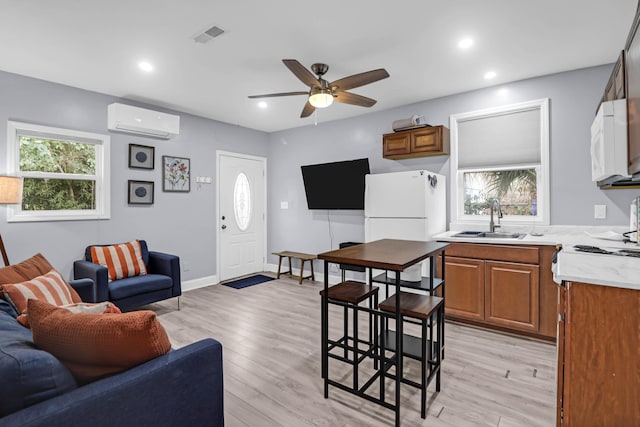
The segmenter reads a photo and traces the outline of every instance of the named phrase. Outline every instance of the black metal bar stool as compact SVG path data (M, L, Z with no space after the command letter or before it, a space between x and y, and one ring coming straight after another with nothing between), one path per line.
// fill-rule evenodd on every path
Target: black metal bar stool
M436 296L417 294L405 292L399 292L401 322L415 323L421 326L421 338L403 334L403 352L402 357L408 357L421 362L421 379L419 383L404 377L403 372L397 370L395 375L400 375L401 382L408 384L421 390L421 418L426 418L426 389L434 377L436 378L436 392L440 392L440 382L442 351L442 346L444 335L444 299ZM382 322L384 330L380 341L384 347L381 356L384 361L384 350L395 351L396 338L395 333L384 326L387 322ZM396 299L398 294L395 294L379 304L379 310L394 314L396 310ZM393 374L385 373L387 377L395 378ZM404 327L395 326L400 330L404 330Z
M355 281L346 281L328 288L327 296L324 290L319 292L324 301L326 297L329 304L339 305L344 307L343 326L343 336L336 340L330 339L327 330L323 338L323 351L330 357L353 365L353 389L358 391L358 364L368 357L372 357L374 361L374 368L377 368L377 360L376 353L378 349L378 325L374 318L373 311L378 304L378 287ZM360 339L358 328L358 314L361 310L369 313L369 335L368 340ZM349 336L348 325L348 309L352 310L353 335ZM342 356L331 352L336 347L344 350ZM369 307L367 308L358 305L365 300L369 300ZM324 325L327 314L324 303L322 313ZM361 350L360 344L365 344L366 348ZM353 354L349 359L349 352ZM322 374L327 375L327 371Z
M340 264L339 267L341 270L341 276L343 283L346 279L345 271L347 270L352 271L363 272L367 271L365 267L346 264ZM343 242L338 244L340 249L361 244L363 244L359 242Z

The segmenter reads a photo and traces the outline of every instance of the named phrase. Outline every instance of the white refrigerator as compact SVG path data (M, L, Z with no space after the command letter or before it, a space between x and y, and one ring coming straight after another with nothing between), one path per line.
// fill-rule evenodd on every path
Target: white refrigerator
M388 238L393 239L427 241L432 240L432 236L446 230L446 187L445 176L424 170L366 175L365 202L365 242ZM401 276L401 280L419 281L422 276L427 276L429 266L427 261L403 272Z

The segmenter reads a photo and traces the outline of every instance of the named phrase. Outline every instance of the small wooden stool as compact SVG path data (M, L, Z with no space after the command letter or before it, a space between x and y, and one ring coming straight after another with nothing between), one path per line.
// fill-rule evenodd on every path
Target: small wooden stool
M309 254L290 251L282 251L280 252L275 252L272 254L279 256L279 260L277 276L278 280L281 274L285 274L290 276L299 278L299 284L302 284L303 279L307 279L309 278L315 282L315 278L313 266L313 260L317 259L317 256ZM292 267L291 258L298 259L301 261L300 274L299 276L294 276L292 271ZM283 257L288 258L289 266L289 271L281 273L281 265ZM304 265L306 261L310 261L310 270L311 274L308 276L303 276L304 272Z

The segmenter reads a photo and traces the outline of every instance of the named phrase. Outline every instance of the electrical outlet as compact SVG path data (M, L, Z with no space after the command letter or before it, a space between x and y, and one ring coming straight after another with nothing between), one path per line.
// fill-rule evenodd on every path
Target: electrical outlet
M606 219L606 205L594 205L594 219Z

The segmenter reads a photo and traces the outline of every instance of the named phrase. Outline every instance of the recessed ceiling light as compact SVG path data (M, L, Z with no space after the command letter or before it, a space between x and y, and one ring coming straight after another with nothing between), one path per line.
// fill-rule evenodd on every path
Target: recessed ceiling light
M464 38L459 41L458 46L461 49L466 49L472 46L474 43L473 39L469 38Z
M495 78L497 74L496 73L495 71L489 71L484 74L484 78L488 80Z
M151 63L144 61L142 61L138 63L138 67L142 70L146 72L150 72L153 71L153 66Z
M258 103L258 107L260 108L264 108L263 109L268 107L268 106L267 102L263 101L261 101Z

